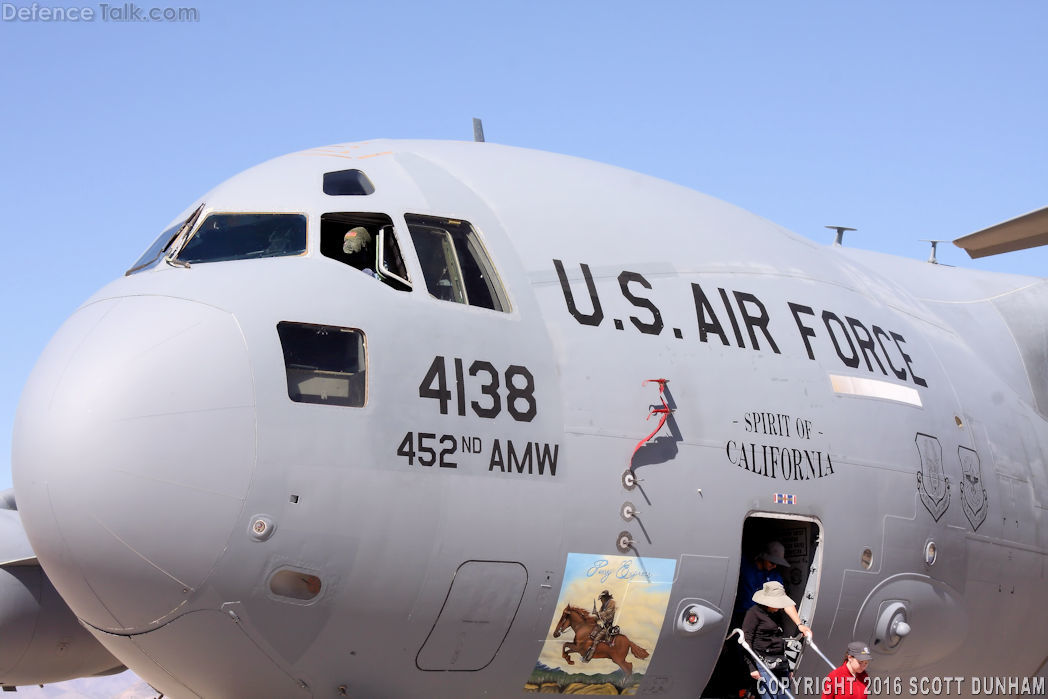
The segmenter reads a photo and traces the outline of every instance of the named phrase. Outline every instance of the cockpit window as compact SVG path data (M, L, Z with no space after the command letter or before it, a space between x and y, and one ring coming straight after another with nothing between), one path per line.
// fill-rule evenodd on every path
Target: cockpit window
M323 190L326 195L343 196L348 195L352 196L369 195L375 191L375 187L365 173L356 169L328 172L323 175Z
M163 252L167 251L176 238L184 229L193 225L205 206L201 204L190 216L164 230L146 251L132 266L125 274L126 276L147 268L159 259Z
M476 230L467 221L411 214L405 214L405 220L421 264L429 293L439 299L507 312L509 308L507 296Z
M168 246L177 234L184 221L180 221L162 232L153 243L133 265L126 273L128 275L146 268L153 262L159 258L161 254Z
M349 328L299 323L283 321L277 325L285 364L288 394L292 401L298 402L355 407L362 407L366 401L366 372L367 368L365 338L361 331Z
M186 263L200 263L296 255L304 253L306 248L306 217L301 214L217 213L209 215L177 254L178 261Z
M358 270L398 290L411 290L411 284L399 247L392 220L387 214L375 213L332 212L321 215L321 253L325 256L334 259Z

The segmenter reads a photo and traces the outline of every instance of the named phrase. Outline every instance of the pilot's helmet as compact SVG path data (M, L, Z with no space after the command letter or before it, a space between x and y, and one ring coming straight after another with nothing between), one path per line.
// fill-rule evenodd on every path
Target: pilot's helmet
M372 236L366 228L361 226L357 226L349 230L344 236L343 249L343 253L350 254L356 253L370 246L372 240Z

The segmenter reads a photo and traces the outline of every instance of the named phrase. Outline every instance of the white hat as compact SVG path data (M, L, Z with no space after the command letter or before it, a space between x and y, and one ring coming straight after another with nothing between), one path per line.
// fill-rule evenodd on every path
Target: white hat
M781 609L786 607L795 605L794 601L786 595L783 585L776 581L765 582L762 588L753 594L752 599L755 603L774 608Z

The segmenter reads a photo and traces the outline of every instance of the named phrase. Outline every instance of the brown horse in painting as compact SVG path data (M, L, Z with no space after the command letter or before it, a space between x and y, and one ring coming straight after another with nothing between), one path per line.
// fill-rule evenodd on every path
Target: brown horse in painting
M569 665L574 665L569 653L579 653L582 657L594 642L590 635L596 625L596 617L584 609L568 604L564 609L561 617L553 633L554 639L571 627L575 634L574 641L563 643L562 656ZM609 642L600 641L594 651L592 659L607 658L616 663L623 671L627 684L632 676L633 665L625 659L631 650L636 658L643 659L648 658L649 652L631 641L626 635L620 633Z

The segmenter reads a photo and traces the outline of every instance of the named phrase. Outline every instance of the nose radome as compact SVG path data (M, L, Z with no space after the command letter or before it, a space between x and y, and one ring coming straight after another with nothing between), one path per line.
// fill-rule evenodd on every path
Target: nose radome
M145 296L105 300L83 307L63 325L42 356L23 392L15 425L13 468L21 513L33 547L57 589L81 619L101 629L119 632L144 630L178 614L215 565L238 521L255 462L255 406L248 352L239 325L230 313L200 303L167 297Z

